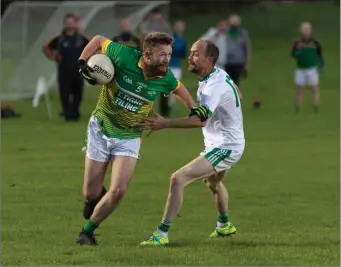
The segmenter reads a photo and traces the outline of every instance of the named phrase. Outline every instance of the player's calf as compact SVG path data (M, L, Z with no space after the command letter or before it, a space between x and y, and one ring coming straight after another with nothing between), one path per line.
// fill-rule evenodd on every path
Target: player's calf
M124 156L116 156L113 162L111 178L111 184L109 189L101 199L96 206L87 224L83 227L81 232L76 242L79 243L79 240L84 240L83 244L93 245L91 244L95 242L87 242L92 239L94 231L98 228L101 223L112 213L122 199L126 193L131 177L135 167L136 162L136 158L132 157Z
M90 219L91 215L92 215L95 208L98 203L106 193L107 191L105 187L103 185L100 195L94 198L92 198L88 196L85 201L84 204L83 212L83 216L86 220Z
M170 184L169 193L164 213L163 218L160 224L158 225L156 230L148 240L141 243L141 245L159 245L168 244L168 232L174 219L179 212L181 208L183 199L183 195L184 187L190 183L197 180L202 180L208 177L212 176L216 174L216 172L213 167L203 156L200 156L176 172L171 176Z
M95 208L95 209L91 217L91 221L93 221L97 226L105 220L113 211L118 205L119 203L123 198L126 193L127 189L127 184L121 184L123 185L116 186L112 186L98 204Z

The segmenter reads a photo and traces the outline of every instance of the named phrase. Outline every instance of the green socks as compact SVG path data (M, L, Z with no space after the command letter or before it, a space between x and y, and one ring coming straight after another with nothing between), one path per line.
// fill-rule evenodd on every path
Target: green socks
M88 222L83 228L85 232L89 232L91 233L95 231L95 230L98 226L91 220L88 221Z
M217 227L223 227L227 225L225 224L227 224L229 220L228 219L228 214L224 212L225 213L218 213L218 218Z

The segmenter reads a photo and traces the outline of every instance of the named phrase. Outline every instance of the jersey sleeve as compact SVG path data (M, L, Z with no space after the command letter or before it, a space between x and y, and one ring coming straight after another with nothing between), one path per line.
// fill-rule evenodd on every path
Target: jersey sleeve
M300 43L299 41L295 41L293 45L292 44L291 56L295 58L297 58L299 56L300 50Z
M48 58L52 60L56 60L56 56L58 53L59 43L60 37L59 35L53 38L49 41L43 46L43 51L44 53Z
M176 79L174 75L170 70L168 73L168 76L166 88L166 95L168 95L170 94L179 88L180 88L181 84L181 82L177 79Z
M101 53L107 56L112 60L114 64L118 64L121 60L121 58L125 56L124 54L128 49L127 47L118 43L114 42L110 40L106 40L103 44L101 49Z
M317 54L320 60L321 59L323 58L322 53L322 47L320 43L319 42L315 40L316 50L317 48Z
M205 87L200 96L200 105L203 106L207 107L209 110L209 115L212 116L219 104L221 99L221 95L219 92L218 88L216 88L220 85L217 83L213 83Z

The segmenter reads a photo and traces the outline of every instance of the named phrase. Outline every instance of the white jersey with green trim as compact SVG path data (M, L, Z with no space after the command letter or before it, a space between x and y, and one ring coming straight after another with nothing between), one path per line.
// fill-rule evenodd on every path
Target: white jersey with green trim
M203 131L205 147L215 147L231 149L237 148L241 148L245 146L245 142L243 126L243 116L238 92L233 81L225 71L219 68L215 67L212 71L201 80L199 82L199 87L197 93L198 100L201 106L206 106L209 110L210 117L205 127L203 127Z

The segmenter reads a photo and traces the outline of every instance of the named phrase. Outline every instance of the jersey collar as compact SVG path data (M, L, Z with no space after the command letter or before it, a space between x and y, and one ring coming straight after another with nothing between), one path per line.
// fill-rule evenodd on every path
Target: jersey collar
M149 77L145 74L144 70L143 57L144 56L141 56L138 62L138 67L142 70L144 77L145 80L148 80L157 78L161 78L164 76L159 76Z
M212 73L213 74L215 71L216 73L216 68L215 67L210 71L212 72L210 72L201 79L200 82L201 82L205 81L209 79Z

